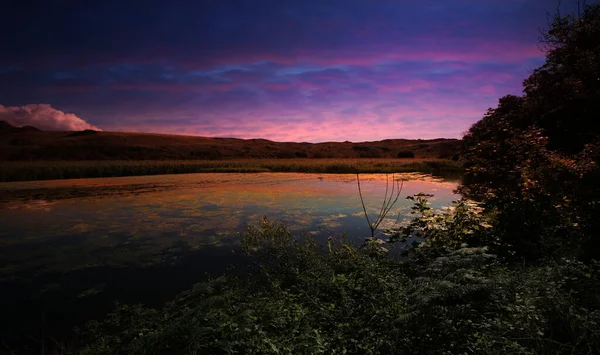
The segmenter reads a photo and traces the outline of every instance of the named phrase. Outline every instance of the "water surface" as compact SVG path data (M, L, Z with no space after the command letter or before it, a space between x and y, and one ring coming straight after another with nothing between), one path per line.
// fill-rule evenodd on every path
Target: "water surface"
M273 220L283 220L295 234L310 234L323 240L330 234L346 234L350 239L361 240L370 235L358 193L355 175L279 173L239 174L194 174L4 183L0 184L0 284L3 294L0 310L6 319L14 319L9 329L0 329L4 333L26 332L30 335L49 327L59 333L92 317L99 317L110 309L113 300L157 306L203 278L205 272L218 273L229 264L239 262L236 243L247 226L266 216ZM403 197L422 192L433 194L432 206L439 209L459 197L452 193L458 183L420 174L401 174L394 177L403 180L400 198L380 228L386 228L407 219L411 204ZM373 218L380 209L386 189L391 189L391 175L377 174L361 174L361 184L367 210Z

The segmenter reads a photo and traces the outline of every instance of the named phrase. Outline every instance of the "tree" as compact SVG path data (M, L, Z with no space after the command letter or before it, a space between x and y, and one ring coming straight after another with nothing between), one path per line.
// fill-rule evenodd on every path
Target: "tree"
M503 246L516 252L519 257L530 259L572 253L588 258L600 256L600 239L595 236L600 226L596 216L600 213L599 163L600 107L600 6L586 6L580 16L555 16L550 28L542 37L547 50L545 64L534 71L524 82L524 95L520 97L511 95L501 98L497 107L489 110L482 120L474 124L464 136L463 156L468 166L462 190L465 195L483 200L497 215L496 223L503 240Z
M583 13L578 16L569 15L565 16L556 14L549 30L543 34L542 41L547 50L545 64L534 70L531 76L524 81L524 90L533 123L539 125L549 137L550 148L567 153L575 154L581 152L585 145L593 142L598 139L600 132L600 120L597 115L600 110L600 5L585 6Z

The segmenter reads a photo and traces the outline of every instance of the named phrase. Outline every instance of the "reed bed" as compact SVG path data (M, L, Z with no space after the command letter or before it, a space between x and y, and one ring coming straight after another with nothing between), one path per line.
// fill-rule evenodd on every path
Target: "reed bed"
M219 172L252 173L261 172L293 172L316 173L381 173L404 172L419 172L435 174L450 174L462 172L462 163L444 159L399 159L387 158L369 159L365 158L331 159L317 159L300 158L296 159L245 159L223 160L155 160L132 161L121 160L99 161L13 161L0 163L0 182L20 181L129 176L190 173Z

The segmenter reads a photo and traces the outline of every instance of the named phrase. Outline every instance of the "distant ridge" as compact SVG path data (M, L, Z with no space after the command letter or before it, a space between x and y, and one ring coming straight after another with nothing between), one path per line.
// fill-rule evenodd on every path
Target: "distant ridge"
M409 157L422 158L456 158L460 148L461 140L440 138L431 140L391 139L377 141L353 143L348 141L342 142L309 143L277 142L261 139L214 138L194 136L183 136L163 134L111 132L89 130L64 132L52 131L42 131L32 126L16 127L4 121L0 121L0 161L15 160L183 160L218 159L259 158L267 159L278 158L405 158Z
M0 133L6 133L27 132L38 132L42 130L32 126L23 126L19 127L12 125L9 123L5 121L0 121Z

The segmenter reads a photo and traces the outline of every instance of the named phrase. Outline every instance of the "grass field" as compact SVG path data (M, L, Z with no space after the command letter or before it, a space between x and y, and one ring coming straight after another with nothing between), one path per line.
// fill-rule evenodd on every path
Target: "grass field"
M462 172L462 163L446 159L408 159L380 158L376 159L358 158L314 159L298 158L296 159L243 159L221 160L166 160L154 161L150 160L134 161L119 160L107 161L32 161L0 162L0 182L62 179L129 176L187 173L218 172L294 172L317 173L381 173L404 172L421 172L439 175L456 174Z

